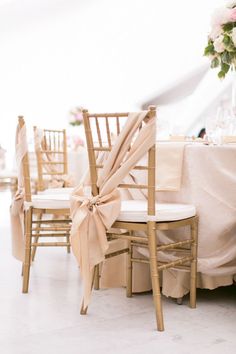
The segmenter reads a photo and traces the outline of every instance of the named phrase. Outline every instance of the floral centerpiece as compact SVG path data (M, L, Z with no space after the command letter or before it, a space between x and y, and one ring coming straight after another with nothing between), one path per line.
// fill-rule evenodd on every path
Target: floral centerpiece
M211 68L219 68L218 77L222 79L225 77L229 70L236 70L236 1L230 1L226 6L216 9L212 16L211 27L211 31L208 37L208 43L203 54L211 59Z
M82 124L83 124L83 115L82 110L83 112L83 107L77 107L73 109L70 112L69 120L69 124L73 126L78 126Z

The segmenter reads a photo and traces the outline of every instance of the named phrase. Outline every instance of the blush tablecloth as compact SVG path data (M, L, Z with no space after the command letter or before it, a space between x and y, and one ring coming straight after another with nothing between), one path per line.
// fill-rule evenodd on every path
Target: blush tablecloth
M234 278L236 274L236 144L227 144L219 146L209 146L201 144L190 144L185 146L183 165L182 185L180 190L176 192L157 192L157 200L160 202L177 202L190 203L196 206L199 217L198 262L198 287L212 289L218 287L232 284ZM170 296L178 297L188 292L188 277L187 273L180 271L165 271L163 282L163 293Z
M236 144L228 144L220 146L209 146L198 143L192 144L185 144L183 152L181 186L179 190L175 191L160 191L155 194L158 202L175 202L190 203L196 206L199 217L198 277L198 287L212 289L217 287L231 284L236 274ZM104 261L101 282L102 287L112 287L125 286L126 271L125 264L125 256L123 255ZM186 271L169 270L163 271L162 290L165 295L175 297L180 297L189 292L188 283L189 275ZM134 264L133 291L136 292L151 290L151 284L148 265L142 264ZM175 231L170 235L173 237L178 236ZM117 248L117 243L113 243L111 247ZM157 164L157 169L162 166Z

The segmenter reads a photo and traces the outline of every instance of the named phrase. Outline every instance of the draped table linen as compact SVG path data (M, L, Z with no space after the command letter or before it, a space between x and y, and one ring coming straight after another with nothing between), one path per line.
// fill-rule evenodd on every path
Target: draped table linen
M236 271L236 171L236 144L230 144L219 146L207 145L196 143L185 145L182 183L181 190L174 192L157 192L156 199L160 202L167 202L190 203L196 206L199 218L198 249L198 287L211 289L221 286L232 284ZM178 297L182 296L188 292L188 273L181 271L169 270L164 272L163 279L163 293L169 296ZM173 237L179 233L168 231L167 234Z
M184 143L182 166L180 177L181 181L180 189L173 183L173 191L156 191L156 198L158 202L188 203L196 206L199 217L198 277L198 287L212 289L221 286L230 285L236 277L236 245L235 241L236 231L236 144L227 144L219 146L209 146L198 143ZM163 275L162 291L166 296L181 297L188 292L188 273L180 270L164 270ZM117 259L105 261L103 265L102 286L107 287L111 285L125 285L125 256L121 256L123 260L122 266ZM145 265L134 264L134 276L133 289L138 292L152 289L149 273L149 267ZM135 190L129 190L122 196L125 200L129 198L136 199L144 198L143 194ZM157 171L163 167L158 161L158 155L165 152L166 146L161 150L165 143L158 143L157 148ZM112 268L117 270L119 266L124 275L119 277L116 284L112 273ZM162 240L166 237L178 237L179 233L175 230L161 235ZM139 172L135 171L135 178L142 177ZM167 148L171 150L171 142ZM171 187L168 182L167 188ZM176 145L172 145L174 150Z

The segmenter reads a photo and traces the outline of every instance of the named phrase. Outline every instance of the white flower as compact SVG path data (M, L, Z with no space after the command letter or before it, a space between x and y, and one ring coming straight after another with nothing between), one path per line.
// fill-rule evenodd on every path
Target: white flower
M213 27L210 33L209 36L213 41L222 33L222 28L219 24L218 26L214 26L214 29Z
M236 47L236 28L234 27L232 31L231 37L234 44Z
M225 49L225 47L223 41L223 37L224 39L223 35L220 35L220 36L216 38L213 44L214 46L215 51L219 53L222 53Z
M232 1L228 1L226 5L228 8L232 8L236 5L236 1L234 0L235 1L230 0Z

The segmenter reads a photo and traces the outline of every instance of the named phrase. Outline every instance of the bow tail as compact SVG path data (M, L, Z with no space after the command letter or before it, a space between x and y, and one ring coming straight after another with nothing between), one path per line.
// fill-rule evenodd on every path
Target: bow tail
M18 260L22 262L24 261L25 246L24 235L24 216L23 205L24 201L23 198L23 194L17 192L10 208L11 233L12 247L12 255Z
M102 221L99 216L97 212L96 208L94 208L93 212L88 212L85 214L81 212L81 209L78 210L76 218L77 218L77 222L72 224L71 237L71 244L72 250L79 264L82 278L83 278L83 301L84 307L87 307L90 301L94 270L94 266L100 263L104 260L104 256L106 251L108 247L106 236L106 231Z

